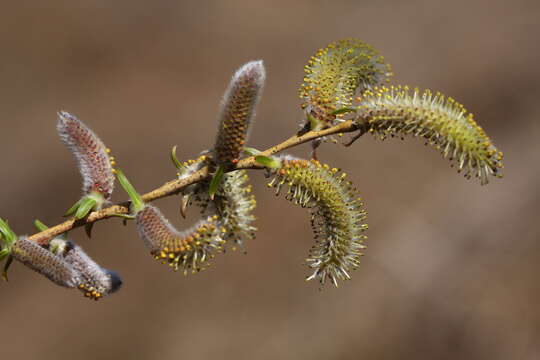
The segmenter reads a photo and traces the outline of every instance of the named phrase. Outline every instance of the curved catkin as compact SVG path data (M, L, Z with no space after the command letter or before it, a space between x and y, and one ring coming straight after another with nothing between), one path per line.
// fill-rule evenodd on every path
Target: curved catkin
M220 234L225 230L218 226L216 217L210 217L205 220L198 223L190 229L184 232L180 232L174 228L162 214L158 208L150 205L145 205L145 207L137 213L135 219L139 234L151 252L155 259L169 265L176 271L181 267L186 275L188 271L195 272L202 270L209 265L207 261L212 258L216 252L221 252L224 241Z
M43 275L58 285L69 288L76 288L81 282L80 274L73 266L60 257L34 242L30 241L26 236L20 236L13 246L12 253L13 258L19 261L33 270Z
M114 160L109 155L109 151L96 134L77 118L65 111L58 112L58 119L57 130L62 141L69 149L73 154L76 159L83 181L83 194L97 193L102 194L105 200L110 200L114 187L114 183L115 177L113 171Z
M237 170L225 174L213 201L208 197L208 181L197 184L197 187L192 190L192 197L203 210L203 214L217 216L217 224L226 230L222 235L223 239L228 243L232 242L239 245L243 245L244 240L250 240L254 239L257 228L250 224L255 220L253 213L256 206L256 201L252 191L252 187L247 183L249 179L246 170Z
M261 95L265 79L265 69L262 61L253 61L245 64L234 74L224 95L221 105L219 119L219 127L214 148L214 160L220 165L226 166L231 164L237 162L245 144L250 124L255 114L255 108Z
M61 256L65 262L71 265L79 274L79 281L77 288L83 292L86 297L96 300L98 300L104 296L111 294L119 290L122 284L121 278L113 271L103 268L87 255L81 247L67 240L64 246L60 247L64 250L57 256Z
M474 176L480 179L481 184L487 184L490 176L501 177L503 153L498 150L484 131L474 120L473 115L467 112L465 108L454 100L439 93L434 94L428 90L421 91L417 89L411 90L407 87L378 87L367 91L362 95L357 118L358 124L364 127L367 121L367 128L380 139L384 139L389 136L399 136L410 135L423 138L443 154L443 156L455 162L459 172L463 172L467 178Z
M316 54L311 57L305 68L304 82L300 88L300 98L303 99L302 107L309 115L318 120L318 129L312 126L311 130L318 130L333 125L338 116L332 115L334 111L351 106L355 94L373 86L384 83L392 74L391 67L377 51L369 45L355 39L347 39L334 42L323 48L318 50Z
M346 175L337 169L322 164L315 160L306 160L289 157L283 157L279 169L271 170L275 176L268 186L276 188L277 195L285 185L289 187L286 198L294 203L311 209L311 222L315 236L315 245L311 248L307 262L308 266L314 270L307 280L318 278L323 285L328 278L336 287L339 280L350 279L350 271L356 269L359 264L359 259L365 246L363 241L367 238L363 233L367 228L367 224L363 223L367 214L363 208L363 204L352 184L345 180Z

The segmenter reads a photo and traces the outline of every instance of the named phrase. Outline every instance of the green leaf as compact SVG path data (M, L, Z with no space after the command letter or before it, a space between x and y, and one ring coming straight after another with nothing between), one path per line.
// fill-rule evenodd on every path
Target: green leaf
M245 147L244 149L244 153L249 156L253 156L257 155L261 153L261 151L257 149L249 147Z
M171 159L176 168L181 172L186 168L178 159L176 153L177 146L176 145L172 147L171 154Z
M349 108L345 107L345 108L338 109L330 113L332 115L338 115L351 112L355 112L358 111L354 108Z
M128 194L131 200L132 204L132 210L135 214L140 211L144 208L144 203L140 194L136 191L132 185L121 170L117 169L116 172L117 177L121 185Z
M209 193L210 199L214 199L215 194L216 194L224 174L224 167L219 165L216 171L216 172L211 180L209 187Z
M39 220L37 218L34 222L34 226L35 226L37 230L41 232L46 230L49 228Z
M3 249L1 250L0 251L0 261L1 261L11 253L11 250L9 249Z
M82 202L84 198L82 198L78 200L72 207L68 209L64 215L65 217L73 215L77 210Z
M81 202L74 216L78 220L85 218L95 207L97 205L97 201L94 198L90 197L83 197Z
M281 161L278 159L274 157L270 157L262 155L260 155L255 157L255 161L260 164L268 168L275 169L277 169L281 167Z
M9 256L8 259L7 259L3 269L2 275L1 275L4 281L8 282L8 272L9 268L11 265L13 261L13 257L11 256Z
M12 244L16 242L18 238L16 234L12 231L8 224L4 220L0 218L0 233L1 233L4 240L7 245L7 247L11 247Z
M92 230L95 223L91 222L93 223L86 223L84 227L86 235L90 238L92 237Z

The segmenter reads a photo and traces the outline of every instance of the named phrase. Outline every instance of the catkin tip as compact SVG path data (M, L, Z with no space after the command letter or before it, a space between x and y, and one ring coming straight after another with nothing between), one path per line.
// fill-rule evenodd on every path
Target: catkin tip
M253 85L261 89L264 85L266 77L266 72L263 60L255 60L246 63L239 68L233 77L232 82L243 81L247 80L253 83Z
M97 300L116 291L120 288L122 281L118 274L112 271L103 268L87 255L80 246L60 238L52 239L48 246L43 246L31 241L25 236L20 236L14 245L12 251L12 257L33 270L41 274L56 284L68 288L76 288L82 291L85 296L91 299Z

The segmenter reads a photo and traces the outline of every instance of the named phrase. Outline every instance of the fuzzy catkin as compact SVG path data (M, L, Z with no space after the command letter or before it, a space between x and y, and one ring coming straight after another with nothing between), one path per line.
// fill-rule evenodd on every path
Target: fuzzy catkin
M79 273L72 265L68 263L62 258L54 254L45 248L30 240L25 236L20 236L13 246L12 251L12 257L22 263L31 269L43 275L56 284L68 288L76 288L81 282L81 278Z
M216 217L210 217L198 223L189 230L182 232L175 229L163 215L159 209L150 205L145 205L145 207L136 214L136 223L139 234L155 259L169 265L176 271L182 267L185 275L190 271L194 273L198 271L203 270L208 266L208 260L214 257L215 253L221 252L224 241L221 236L223 229L218 226Z
M304 110L314 118L318 120L318 128L311 128L311 130L318 130L334 125L338 116L332 114L334 111L351 106L356 93L387 81L392 74L391 67L377 51L369 45L355 39L345 39L331 43L326 47L318 50L316 54L311 57L304 69L305 73L304 82L299 89L300 97L303 101L301 105Z
M389 136L399 136L410 135L423 138L431 145L441 152L444 158L448 158L456 164L459 172L463 172L467 178L474 177L480 178L481 184L488 184L490 176L501 177L503 154L496 147L480 126L475 122L472 114L456 101L439 93L433 93L429 90L421 91L417 89L411 90L407 87L376 87L363 93L360 99L357 119L359 126L367 126L368 130L379 138L384 139Z
M118 274L110 270L103 268L87 255L81 247L69 241L68 240L63 248L63 252L58 255L63 257L64 261L71 265L79 274L80 282L77 287L83 292L86 297L97 300L104 296L111 294L119 290L122 284L122 281Z
M237 162L246 142L249 128L252 121L255 115L255 109L261 95L265 80L266 75L264 66L262 61L253 61L245 64L234 74L224 95L221 103L219 119L219 127L213 151L214 155L213 157L217 164L227 166L233 163Z
M350 279L350 272L358 267L366 236L362 234L367 228L367 224L363 223L367 214L363 208L363 204L351 182L345 180L346 175L337 169L322 164L315 160L306 160L285 156L280 159L281 166L277 169L270 170L274 177L268 186L275 188L278 195L284 186L288 187L286 198L290 201L303 207L311 208L311 223L315 236L315 244L310 250L307 264L314 271L306 280L319 279L322 285L329 279L336 287L339 280Z
M95 133L76 117L65 111L58 112L58 121L57 128L60 138L73 154L77 162L83 181L83 194L87 195L93 192L103 195L105 201L110 199L114 189L114 182L115 178L113 170L113 163L109 155L109 151L104 144Z
M51 245L47 248L29 240L26 236L21 236L15 243L12 250L12 255L14 258L33 270L43 275L56 284L68 288L77 288L82 291L85 296L92 299L97 300L116 291L120 288L122 281L118 275L112 271L105 269L100 266L83 251L81 247L70 242L57 238L50 241L58 251L56 253L50 250Z

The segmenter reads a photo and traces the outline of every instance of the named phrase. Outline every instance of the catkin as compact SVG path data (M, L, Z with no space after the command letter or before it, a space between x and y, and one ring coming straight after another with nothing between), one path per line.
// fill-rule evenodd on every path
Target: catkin
M58 121L57 128L60 138L73 154L77 162L83 181L83 195L88 195L91 193L97 193L102 195L106 201L110 199L114 189L114 181L115 179L113 167L114 162L109 155L109 151L99 137L79 119L65 111L58 112Z
M115 272L102 267L86 254L80 246L68 241L62 253L58 255L63 257L64 261L71 265L79 274L80 282L77 287L83 292L86 297L97 300L104 296L111 294L119 290L122 284L122 280Z
M145 207L136 214L136 223L139 234L155 259L169 265L176 271L182 268L185 274L192 272L194 273L205 269L208 265L208 260L212 259L217 252L221 252L224 241L221 236L223 229L218 226L216 217L210 217L197 223L195 226L188 230L181 232L175 229L163 215L159 209L151 205L145 205Z
M255 114L255 109L261 95L265 80L265 69L262 61L253 61L247 63L240 68L232 78L223 98L220 109L219 122L219 127L213 151L214 155L213 158L220 165L227 166L237 162L246 142L249 128Z
M76 288L81 282L80 274L73 266L60 257L54 254L45 248L30 240L25 236L20 236L13 246L12 253L13 258L17 260L33 270L43 275L56 284L68 288Z
M248 183L249 179L246 170L238 170L224 174L223 179L213 200L209 199L208 192L209 181L204 181L200 183L195 187L186 190L190 195L203 210L203 214L211 216L216 214L218 223L225 231L222 235L223 239L230 243L243 245L244 240L252 240L255 236L257 228L250 224L256 219L253 213L256 206L256 199L252 192L252 187Z
M373 86L386 82L392 74L390 65L386 63L383 57L371 46L356 39L346 39L334 42L323 48L318 50L316 54L311 57L304 69L305 73L304 81L299 90L300 97L303 101L301 105L306 112L317 121L317 127L310 130L319 130L334 125L338 116L331 113L337 110L351 106L355 94Z
M454 100L439 93L433 93L429 90L421 91L417 89L411 90L407 87L376 87L363 93L360 100L357 119L359 126L367 126L368 130L381 140L391 136L403 136L408 135L424 138L426 142L440 151L445 158L449 158L467 178L474 177L480 178L481 184L488 184L490 176L502 177L503 155L496 147L484 131L475 121L472 115L460 104Z
M12 247L12 257L33 270L43 275L56 284L68 288L77 288L83 292L86 297L97 300L116 291L121 287L122 281L120 277L114 272L100 266L83 251L81 247L69 241L57 238L51 241L47 248L31 241L25 236L20 236Z
M363 208L363 204L351 182L345 180L346 176L337 169L322 164L315 160L304 160L286 156L281 158L280 167L269 171L275 176L268 186L276 188L276 194L280 193L283 187L288 187L286 198L294 203L311 209L311 223L315 236L315 244L311 249L306 263L314 271L306 280L319 279L322 285L329 279L336 287L339 280L350 279L350 272L358 267L360 257L365 246L364 242L367 237L363 233L367 228L367 224L363 223L367 214Z

